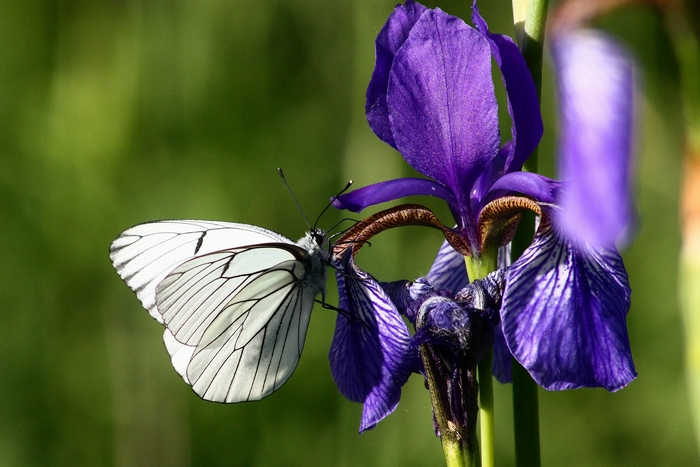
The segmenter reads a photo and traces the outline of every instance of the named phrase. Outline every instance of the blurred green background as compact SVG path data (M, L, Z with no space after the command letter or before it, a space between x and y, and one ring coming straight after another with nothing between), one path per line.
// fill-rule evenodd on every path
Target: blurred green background
M443 465L439 440L433 436L429 398L419 377L411 377L397 411L372 431L357 435L361 407L342 398L334 388L326 359L334 325L335 313L318 307L313 316L304 353L295 374L279 392L261 402L225 406L200 400L172 369L161 341L162 327L152 320L110 266L107 246L124 229L140 222L168 218L216 219L260 225L297 239L307 227L274 170L281 166L308 216L313 219L350 177L358 186L411 173L398 154L372 135L364 119L364 92L374 64L373 41L397 0L177 0L45 1L3 0L0 9L0 285L0 466L406 466ZM678 233L677 220L681 135L676 69L662 25L651 10L638 7L618 12L601 23L632 47L640 62L638 196L641 233L624 255L633 289L633 303L628 322L639 377L617 395L594 389L540 394L543 464L549 466L672 466L698 465L682 367L682 335L676 295ZM414 277L426 272L441 238L433 231L409 228L383 234L362 254L361 264L382 280ZM513 465L509 386L496 385L497 464ZM543 103L546 133L541 152L543 171L552 176L557 116L550 72L546 70ZM481 0L480 6L493 31L512 34L510 2ZM440 8L469 19L469 1L442 0ZM321 219L321 227L333 226L345 213L330 212ZM430 200L444 220L450 220L444 206ZM509 121L501 123L508 136Z

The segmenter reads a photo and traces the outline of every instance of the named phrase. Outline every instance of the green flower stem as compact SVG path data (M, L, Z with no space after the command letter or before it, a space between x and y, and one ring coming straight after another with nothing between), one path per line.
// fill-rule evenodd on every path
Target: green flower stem
M495 444L494 439L494 404L492 374L492 351L485 360L478 364L479 398L480 435L481 467L494 467ZM470 281L484 278L490 273L497 269L497 249L493 251L484 251L480 257L465 257L466 266Z
M512 358L513 403L514 409L514 421L516 465L520 467L540 466L540 450L537 385L526 370L516 360Z
M497 269L497 250L490 252L483 252L480 257L465 257L467 271L470 282L479 279L483 279L489 274Z
M494 434L495 430L494 415L494 400L493 391L492 368L493 354L490 350L487 357L478 364L479 385L480 425L480 431L482 451L481 459L482 463L482 467L493 467L495 464L494 453L495 455L495 443Z
M514 364L512 369L513 373L513 395L514 429L516 456L516 466L521 467L540 467L540 453L537 386L525 369L518 364ZM539 98L541 94L543 43L549 0L512 0L517 43L530 70ZM512 245L512 259L516 260L530 244L534 235L535 217L530 213L524 213ZM536 173L538 169L538 154L536 149L523 166L525 170Z
M514 428L516 463L516 467L540 467L540 452L537 386L528 373L514 358L512 364L512 381ZM513 240L511 253L513 260L519 257L522 253L531 243L535 226L535 214L528 211L521 214L521 219L516 235Z
M538 97L541 97L542 68L543 46L549 0L512 0L516 41L527 64L535 85ZM524 164L524 170L536 173L538 169L538 153L536 149Z
M512 0L516 37L516 41L526 62L531 73L539 96L541 92L542 68L543 46L549 0Z

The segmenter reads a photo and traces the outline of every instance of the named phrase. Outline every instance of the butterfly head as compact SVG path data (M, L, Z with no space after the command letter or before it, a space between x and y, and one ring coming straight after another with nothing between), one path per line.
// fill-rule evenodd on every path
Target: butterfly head
M298 244L311 253L316 252L321 252L321 257L327 257L330 245L328 236L324 230L316 228L311 228L305 235L298 243Z
M329 241L327 233L323 229L313 228L308 234L318 247L323 250L327 250L329 245Z

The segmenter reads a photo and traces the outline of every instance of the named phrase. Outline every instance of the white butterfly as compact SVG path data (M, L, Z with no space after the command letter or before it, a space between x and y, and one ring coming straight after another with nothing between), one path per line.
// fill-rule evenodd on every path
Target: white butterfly
M296 243L281 235L259 227L242 224L193 220L145 223L126 230L111 244L110 257L117 271L152 316L166 327L163 339L175 369L201 398L219 402L235 402L259 400L277 390L289 377L299 361L316 295L325 293L326 265L329 261L328 239L324 231L314 228Z

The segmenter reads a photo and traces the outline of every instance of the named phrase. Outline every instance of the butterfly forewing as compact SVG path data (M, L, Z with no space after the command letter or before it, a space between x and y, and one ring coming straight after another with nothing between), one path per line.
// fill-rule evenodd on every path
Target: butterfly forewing
M272 231L244 224L191 220L165 221L142 224L131 228L122 233L110 246L110 257L119 275L136 294L143 305L155 319L162 323L162 318L156 307L155 294L156 287L172 269L185 261L200 255L216 251L250 245L274 242L293 244L289 239Z
M224 314L231 314L235 316L245 316L245 320L242 324L243 328L242 332L236 343L238 347L246 345L254 336L258 330L263 328L271 318L271 314L268 310L275 310L274 313L283 313L288 305L288 301L301 285L301 280L305 277L306 268L301 261L286 261L263 273L241 291L230 304L230 310L226 309ZM205 337L203 343L207 342Z

